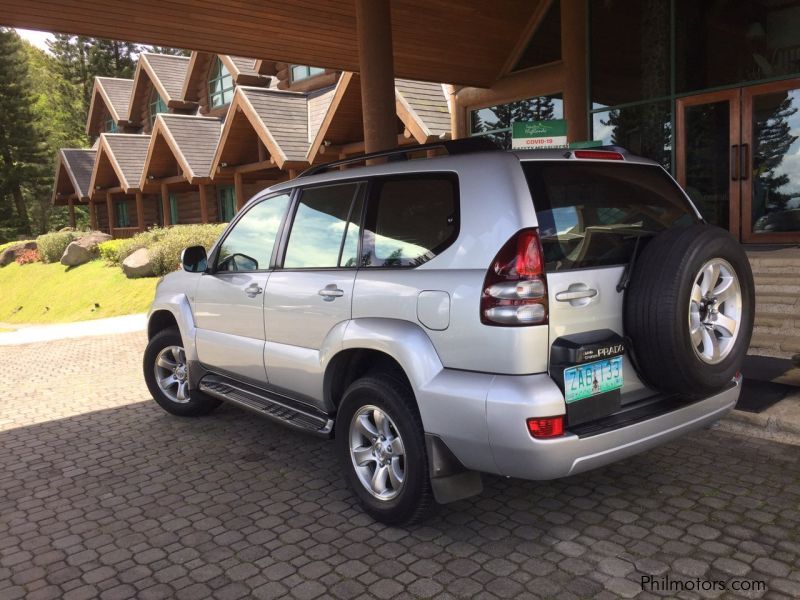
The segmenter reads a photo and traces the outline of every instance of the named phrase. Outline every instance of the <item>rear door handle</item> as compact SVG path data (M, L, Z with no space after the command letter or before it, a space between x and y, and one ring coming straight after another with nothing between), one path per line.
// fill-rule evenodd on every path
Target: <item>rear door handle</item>
M253 298L262 293L264 289L256 283L252 283L247 287L246 287L244 291L248 297Z
M557 301L563 302L567 302L575 300L595 297L598 293L597 290L589 288L590 289L573 290L569 290L556 293L555 297Z
M324 301L331 302L335 300L335 298L343 296L344 294L343 290L339 289L336 284L330 284L317 292L322 297Z

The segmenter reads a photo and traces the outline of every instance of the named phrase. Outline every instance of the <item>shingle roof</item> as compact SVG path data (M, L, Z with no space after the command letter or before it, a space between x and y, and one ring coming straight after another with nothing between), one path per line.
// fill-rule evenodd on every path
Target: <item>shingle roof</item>
M230 59L235 65L241 74L255 77L259 75L255 68L256 59L228 55Z
M399 79L395 81L396 90L427 129L431 135L439 136L451 132L451 123L447 100L441 84L435 83Z
M133 80L105 77L96 77L95 80L102 88L108 101L112 105L108 107L112 112L116 112L118 119L126 120L128 116L131 93L133 86Z
M164 99L165 101L174 100L182 100L182 90L190 60L189 57L159 54L145 53L140 54L140 60L145 59L150 66L169 97Z
M130 134L102 134L111 152L116 163L120 168L125 181L120 181L122 187L129 188L138 187L141 178L150 140L150 135Z
M220 119L198 116L192 116L168 114L161 114L156 118L163 121L163 125L168 131L188 165L192 176L199 177L209 177L211 170L211 166L221 133L222 125Z
M308 137L309 121L307 99L304 94L292 93L262 88L239 86L237 92L244 95L245 101L249 103L264 126L275 140L288 161L306 161L306 155L309 145Z
M90 184L91 177L96 155L96 151L91 149L60 149L62 162L70 177L72 183L79 198L84 198L89 196Z
M332 87L327 89L318 91L308 95L308 138L309 144L313 142L329 108L335 94L336 88Z

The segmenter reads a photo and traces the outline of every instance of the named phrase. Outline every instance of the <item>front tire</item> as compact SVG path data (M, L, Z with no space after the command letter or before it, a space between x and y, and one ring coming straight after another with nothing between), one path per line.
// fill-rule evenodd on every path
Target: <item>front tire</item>
M172 414L180 416L198 416L208 414L220 405L220 401L195 390L189 390L188 367L182 339L178 330L173 327L157 333L148 343L143 357L143 369L145 381L153 398L163 409Z
M423 428L414 400L413 393L406 382L386 374L365 377L354 382L345 393L337 415L335 437L340 461L349 485L365 511L377 521L392 525L413 523L423 519L428 515L434 504L429 476Z

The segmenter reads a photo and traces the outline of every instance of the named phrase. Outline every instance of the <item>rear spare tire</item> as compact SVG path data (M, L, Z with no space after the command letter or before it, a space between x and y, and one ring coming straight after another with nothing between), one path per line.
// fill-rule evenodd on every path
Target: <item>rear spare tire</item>
M669 229L659 234L647 244L636 259L625 299L624 319L625 333L631 340L633 355L640 374L648 384L661 390L692 396L700 396L726 387L741 367L750 342L754 316L754 283L749 262L740 244L726 230L703 224Z

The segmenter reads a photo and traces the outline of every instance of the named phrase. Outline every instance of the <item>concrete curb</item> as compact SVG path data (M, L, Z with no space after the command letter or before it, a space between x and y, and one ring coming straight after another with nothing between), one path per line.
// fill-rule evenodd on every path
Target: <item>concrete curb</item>
M735 433L772 440L795 445L800 445L800 391L782 400L762 413L752 413L735 410L731 411L724 419L717 423L716 428Z

